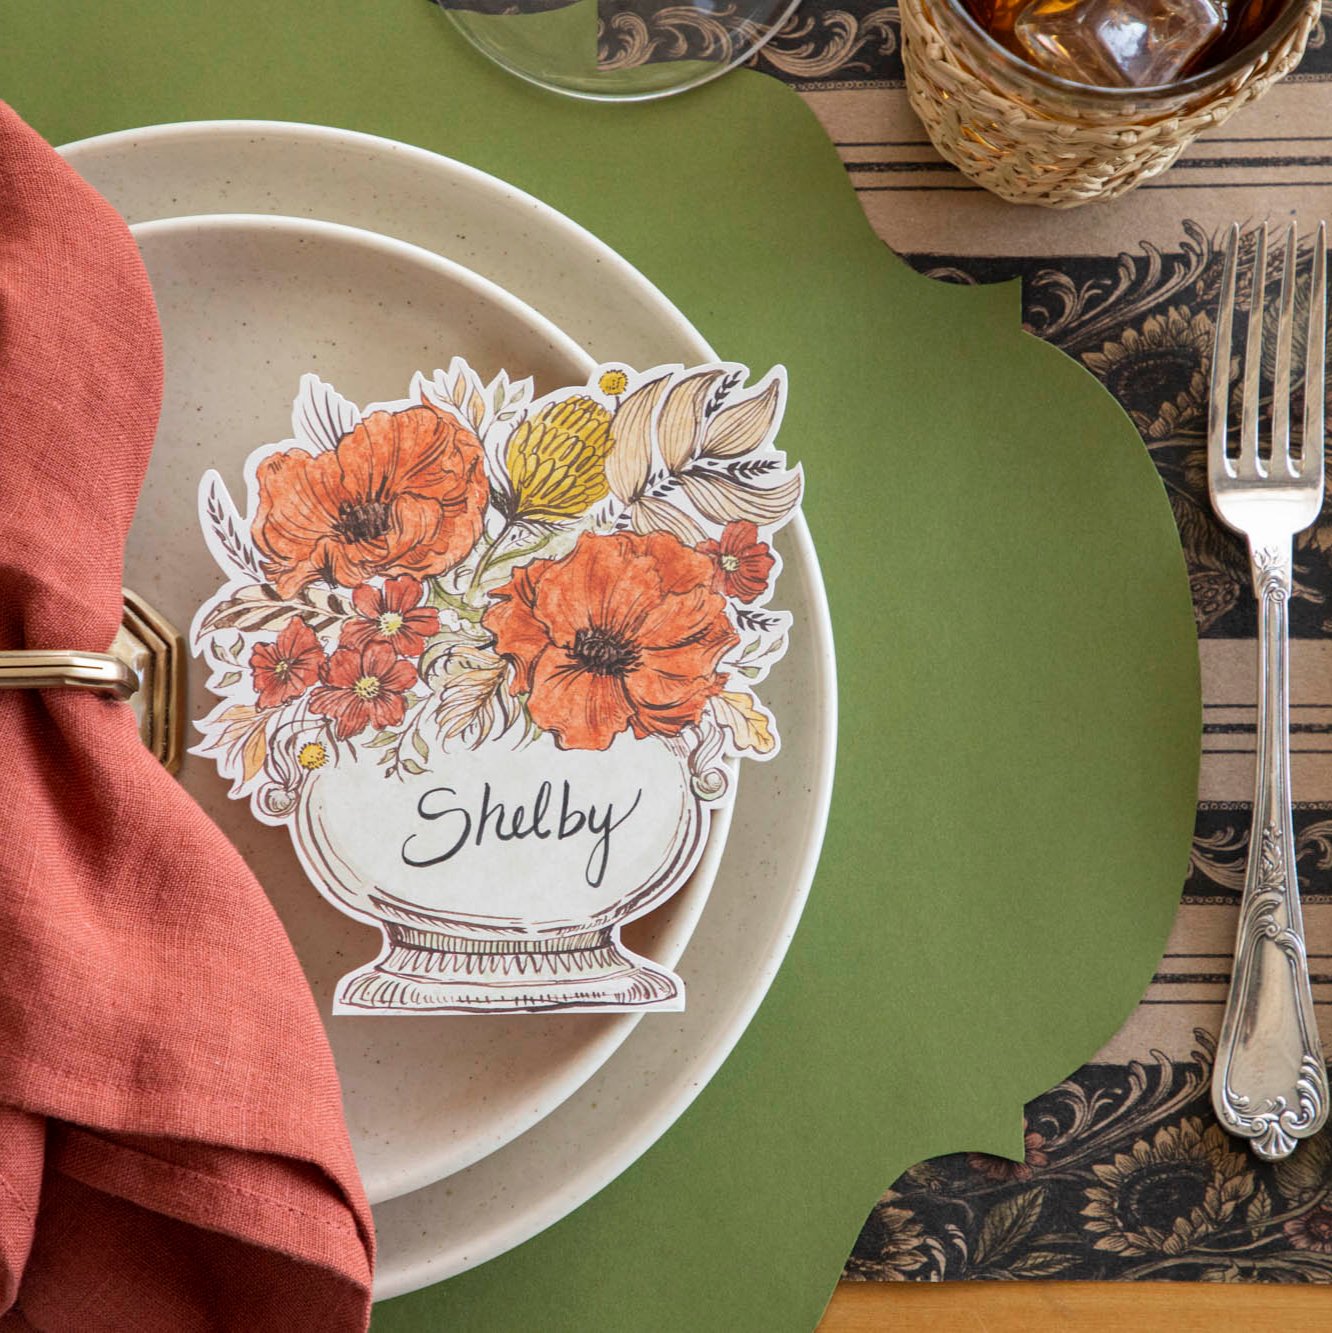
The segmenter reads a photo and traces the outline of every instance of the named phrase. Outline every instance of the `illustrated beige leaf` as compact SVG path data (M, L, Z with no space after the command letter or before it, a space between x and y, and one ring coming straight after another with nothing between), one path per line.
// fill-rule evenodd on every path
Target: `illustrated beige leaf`
M652 461L652 422L659 401L669 382L669 376L663 376L642 386L623 399L613 417L611 425L612 445L606 459L606 476L612 493L626 505L637 498L647 479Z
M267 755L267 740L264 726L256 726L245 743L242 753L243 779L248 783L262 768Z
M1002 1202L986 1215L973 1254L974 1263L979 1266L992 1263L1008 1252L1016 1249L1031 1232L1037 1223L1044 1200L1044 1189L1037 1187Z
M252 721L258 714L258 709L251 705L233 705L220 714L217 720L232 723Z
M1293 1202L1303 1203L1324 1187L1327 1171L1332 1162L1332 1147L1326 1135L1318 1134L1302 1142L1296 1152L1274 1164L1274 1174L1277 1187L1281 1194Z
M1272 1215L1272 1202L1270 1194L1263 1184L1259 1182L1245 1213L1245 1220L1254 1240L1258 1240L1264 1227Z
M330 623L356 614L355 608L350 598L336 591L316 585L310 585L303 590L299 599L300 604L314 607L316 611L329 619Z
M633 530L641 535L656 531L663 531L674 535L686 546L695 546L706 539L706 533L691 517L676 507L664 501L645 496L634 503L631 513Z
M447 667L450 657L464 650L476 650L488 645L490 638L489 632L467 622L452 626L443 621L439 634L433 636L420 660L419 672L423 680L429 681L434 673ZM501 579L508 576L501 573Z
M331 590L309 587L298 598L284 599L268 583L241 586L228 600L212 608L202 622L200 632L205 634L231 629L253 632L280 628L294 615L299 615L317 634L356 613L349 598Z
M709 394L723 372L709 369L690 376L678 382L665 397L657 424L657 442L662 461L673 474L681 471L695 456L704 425L704 408Z
M462 408L467 396L467 384L466 377L461 373L457 373L451 391L451 400L456 407Z
M1004 1276L1015 1278L1038 1278L1049 1277L1064 1271L1073 1265L1077 1259L1074 1255L1038 1249L1029 1251L1016 1257L1006 1267Z
M473 389L467 408L468 419L475 430L479 430L485 417L486 407L484 400L479 391Z
M340 441L355 430L363 418L358 408L315 374L302 375L298 396L293 407L293 429L297 440L306 443L316 452L336 449Z
M432 674L430 684L439 696L434 716L442 742L457 741L474 748L493 736L502 735L521 715L521 707L508 690L510 668L507 660L489 650L460 649L451 654Z
M731 459L749 453L760 446L770 434L781 400L781 383L774 378L762 392L716 413L708 424L699 452L704 457Z
M793 472L775 486L762 488L738 480L715 471L692 468L682 475L682 485L691 502L710 521L721 524L743 519L761 526L778 524L798 504L802 489L802 478L798 472Z
M724 691L710 700L716 722L731 731L736 749L751 750L759 754L768 754L774 749L776 742L773 730L773 719L751 695L743 692Z

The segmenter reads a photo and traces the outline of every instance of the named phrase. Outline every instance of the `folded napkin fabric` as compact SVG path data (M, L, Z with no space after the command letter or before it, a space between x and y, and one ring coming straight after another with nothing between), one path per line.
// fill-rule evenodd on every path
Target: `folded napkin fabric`
M372 1225L347 1138L335 1069L312 997L281 925L241 857L139 741L131 708L78 691L0 691L0 1328L71 1330L340 1330L366 1327L373 1257ZM120 621L122 551L153 440L162 391L161 336L147 279L125 222L8 108L0 102L0 648L106 650Z

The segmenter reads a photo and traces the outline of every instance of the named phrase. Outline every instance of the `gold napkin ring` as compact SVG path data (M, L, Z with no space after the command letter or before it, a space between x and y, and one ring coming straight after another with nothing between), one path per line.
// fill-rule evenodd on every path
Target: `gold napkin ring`
M129 665L140 687L131 704L138 717L141 739L169 771L175 774L181 767L186 741L186 674L189 657L183 637L161 613L131 589L125 588L122 625L111 646L111 652Z
M22 689L77 688L109 695L120 700L128 700L139 688L138 676L120 657L109 653L37 650L0 650L0 689Z
M171 623L131 589L123 589L122 622L108 653L41 650L0 651L0 689L74 688L98 692L132 704L144 743L171 773L179 771L185 750L186 667L189 659L184 640Z

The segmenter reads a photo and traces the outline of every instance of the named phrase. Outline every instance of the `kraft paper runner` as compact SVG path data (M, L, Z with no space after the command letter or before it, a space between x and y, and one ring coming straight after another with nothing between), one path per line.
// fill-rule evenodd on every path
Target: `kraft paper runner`
M771 80L743 72L684 98L642 107L588 107L538 93L474 58L427 5L329 0L316 11L243 0L213 11L152 0L113 15L86 0L11 3L0 66L7 98L54 142L146 122L256 115L341 125L419 143L503 176L574 216L644 269L728 358L789 366L793 397L782 442L809 476L807 510L827 580L838 647L842 729L834 810L815 891L786 964L748 1035L692 1109L637 1165L566 1221L482 1269L381 1308L382 1328L624 1328L638 1311L653 1329L803 1329L813 1325L874 1198L907 1164L955 1146L1021 1153L1021 1103L1074 1068L1109 1036L1142 992L1163 943L1187 857L1197 775L1198 665L1183 563L1161 485L1132 427L1088 372L1020 331L1017 289L959 290L920 279L891 257L867 226L833 148L800 99Z

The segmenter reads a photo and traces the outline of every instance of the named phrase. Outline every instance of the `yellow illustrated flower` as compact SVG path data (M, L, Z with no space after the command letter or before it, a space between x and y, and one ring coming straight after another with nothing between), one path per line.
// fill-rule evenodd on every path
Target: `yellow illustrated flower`
M506 461L514 496L513 518L551 521L578 516L609 494L604 462L613 442L610 431L611 413L587 397L574 397L544 408L516 429L507 445Z
M312 771L325 765L328 760L328 752L324 745L318 742L311 742L302 746L297 755L297 761L302 768L308 771Z
M600 391L607 396L618 397L626 391L628 382L627 376L623 371L615 370L603 373L598 382Z

